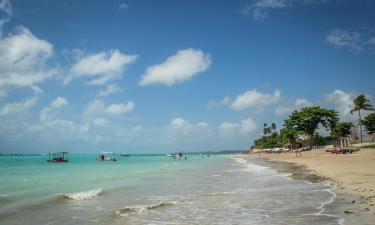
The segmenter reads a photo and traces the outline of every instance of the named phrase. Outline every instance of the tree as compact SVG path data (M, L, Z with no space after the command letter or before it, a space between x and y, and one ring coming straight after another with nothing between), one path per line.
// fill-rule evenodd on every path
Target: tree
M264 123L263 134L265 135L269 134L268 133L267 123Z
M293 129L284 128L280 130L280 133L281 139L286 140L291 144L294 145L299 134L299 132L297 130Z
M353 127L353 123L349 122L341 122L336 125L331 132L331 136L336 138L341 137L346 137L350 135L351 133L351 128Z
M351 111L351 115L352 113L358 111L359 118L360 134L360 140L362 143L362 123L361 110L374 110L373 106L370 103L369 105L369 100L364 96L366 95L359 95L353 100L354 106L354 107Z
M338 113L334 110L323 109L318 106L315 107L307 107L303 108L299 111L295 111L290 115L288 119L284 121L284 126L289 130L295 130L307 135L309 140L310 147L312 147L314 143L315 132L320 124L327 129L332 129L334 124L335 124L339 121L338 117Z
M362 123L365 127L368 134L374 134L375 132L375 113L371 113L362 120Z
M272 130L276 130L277 128L275 123L272 123L271 126Z

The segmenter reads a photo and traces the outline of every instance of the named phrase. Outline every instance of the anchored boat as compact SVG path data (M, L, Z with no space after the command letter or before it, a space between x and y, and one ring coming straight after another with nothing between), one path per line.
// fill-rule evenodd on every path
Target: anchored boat
M56 162L54 163L61 162L68 162L68 152L49 152L49 160L48 158L47 162Z
M97 158L98 161L116 161L118 160L114 157L114 153L112 152L100 152Z

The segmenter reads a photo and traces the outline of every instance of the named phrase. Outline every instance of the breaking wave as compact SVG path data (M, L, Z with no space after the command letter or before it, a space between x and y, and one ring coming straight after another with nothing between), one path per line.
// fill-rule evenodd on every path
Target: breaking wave
M96 189L93 189L81 192L72 193L66 194L63 195L64 198L74 200L88 200L93 198L97 196L102 193L102 189L100 188Z
M177 204L176 202L160 202L158 203L149 205L131 206L122 208L115 211L115 215L121 216L124 215L128 215L134 213L140 213L144 211L152 210L165 207L171 206Z
M232 159L237 162L237 163L242 165L244 166L246 170L253 171L257 171L262 170L269 169L269 167L260 166L249 162L246 160L242 158L237 157L233 157L230 159Z

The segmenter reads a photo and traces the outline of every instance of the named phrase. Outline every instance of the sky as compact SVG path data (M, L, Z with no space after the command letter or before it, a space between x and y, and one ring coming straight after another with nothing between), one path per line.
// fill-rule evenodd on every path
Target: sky
M249 149L254 139L261 135L264 123L276 123L279 128L291 112L307 106L319 106L339 111L341 121L357 121L357 116L350 114L353 98L359 94L365 94L374 105L375 87L375 0L309 0L173 1L115 0L69 1L47 0L0 0L0 153L43 153L51 151L68 151L72 153L94 153L98 151L107 151L137 153L159 153L181 151L195 151Z

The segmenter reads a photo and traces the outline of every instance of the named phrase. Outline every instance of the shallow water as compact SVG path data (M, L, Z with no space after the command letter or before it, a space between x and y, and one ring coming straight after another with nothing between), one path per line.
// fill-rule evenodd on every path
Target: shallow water
M4 181L0 187L0 224L339 224L343 220L338 216L329 214L324 208L333 201L335 195L328 184L312 183L301 180L292 180L285 174L277 172L267 167L267 163L258 164L257 160L235 156L222 156L216 155L203 159L198 155L191 156L186 160L174 160L164 156L141 155L122 158L117 162L97 162L94 155L75 155L70 157L70 162L65 164L46 163L46 156L20 157L0 157L0 179Z

